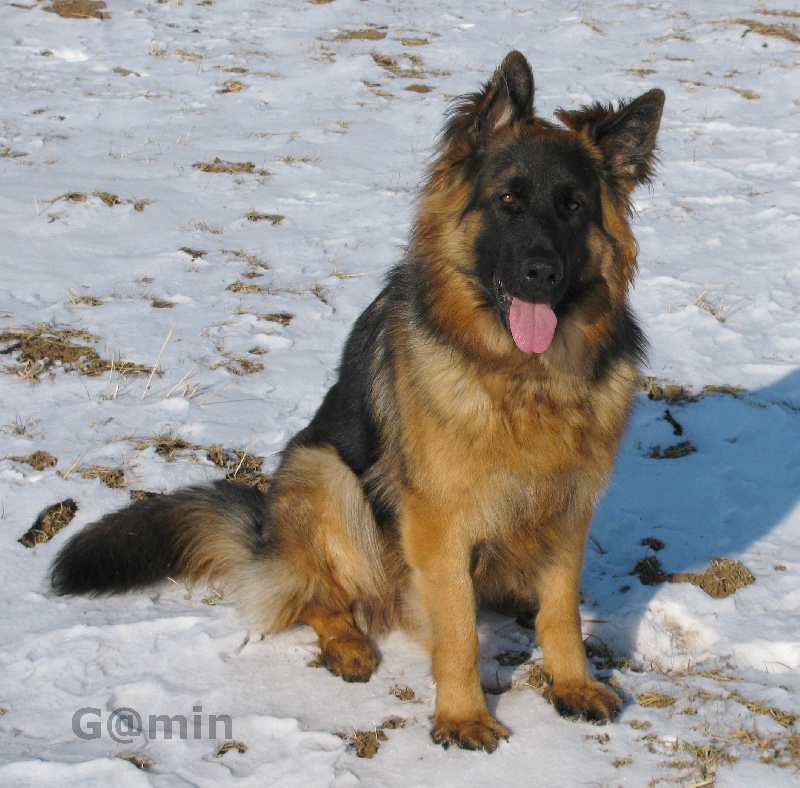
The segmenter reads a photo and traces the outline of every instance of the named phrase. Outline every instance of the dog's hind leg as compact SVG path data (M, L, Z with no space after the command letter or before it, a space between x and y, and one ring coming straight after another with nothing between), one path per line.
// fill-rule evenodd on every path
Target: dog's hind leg
M317 633L324 663L335 674L347 681L362 682L369 680L377 664L376 655L367 637L359 628L354 617L354 610L378 608L389 595L376 524L357 477L330 445L300 446L290 448L276 476L270 500L271 531L266 555L279 559L298 589L286 603L292 612L284 618L284 626L298 621L310 625Z
M318 635L322 658L325 665L331 672L349 682L367 682L377 666L377 660L374 650L367 639L356 626L352 614L348 611L334 611L317 604L306 608L301 615L301 620L313 628Z

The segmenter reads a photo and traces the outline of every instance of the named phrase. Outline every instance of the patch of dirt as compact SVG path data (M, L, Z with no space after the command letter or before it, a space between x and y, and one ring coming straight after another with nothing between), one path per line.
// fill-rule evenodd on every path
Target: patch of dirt
M523 664L531 657L530 652L522 651L511 650L507 651L501 652L494 656L495 661L502 666L515 666Z
M660 584L669 580L669 576L664 570L659 560L656 556L647 556L637 562L631 574L636 575L642 584L649 586Z
M122 488L126 486L124 475L124 471L121 469L95 465L83 471L82 477L86 479L99 479L110 488Z
M663 419L672 426L673 430L673 434L677 437L683 436L683 428L681 424L674 418L669 409L665 409Z
M95 343L99 338L83 330L65 329L61 330L45 325L39 325L30 328L0 333L0 343L5 343L9 346L0 351L0 355L15 355L18 366L12 371L25 380L38 381L45 372L52 372L54 368L61 368L68 372L74 372L92 377L97 377L113 371L122 376L128 375L133 376L150 374L151 368L115 359L108 360L102 359L94 348L73 342L74 338Z
M9 457L10 460L27 464L32 466L37 470L44 470L47 468L53 467L57 464L57 460L54 456L43 450L39 450L27 456L13 456Z
M662 449L659 445L651 448L649 456L654 459L675 459L687 456L698 450L687 440Z
M69 498L43 509L31 527L18 541L25 546L31 548L39 544L43 544L51 540L55 535L72 521L78 509L77 503L73 499Z
M435 91L432 87L422 84L415 83L407 86L404 89L408 91L419 93L429 93Z
M155 298L151 300L151 306L154 308L164 309L169 308L174 308L175 304L172 302L167 300Z
M724 598L755 582L755 578L744 565L729 558L714 558L707 569L701 574L691 573L670 574L669 579L672 583L688 582L699 587L714 598Z
M105 0L53 0L52 5L44 8L44 11L56 14L64 18L79 19L85 19L94 18L102 20L110 19L111 15L110 12L106 11L107 6Z
M646 537L641 540L641 545L649 548L656 552L660 551L664 549L665 545L663 541L654 537Z

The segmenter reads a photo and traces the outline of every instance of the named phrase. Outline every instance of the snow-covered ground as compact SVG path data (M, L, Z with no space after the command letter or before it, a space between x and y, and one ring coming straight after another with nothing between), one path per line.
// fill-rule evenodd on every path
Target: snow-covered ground
M800 72L800 13L742 0L679 2L553 0L549 2L176 0L108 2L110 18L66 19L33 0L2 4L0 34L0 332L0 430L0 560L4 592L0 598L0 782L4 785L504 785L797 785L800 750ZM46 569L65 537L141 490L158 491L225 475L206 450L219 443L231 464L256 456L268 473L287 437L305 424L333 379L341 343L406 241L414 191L450 98L483 83L511 47L526 53L535 70L539 114L595 100L635 96L657 85L668 94L661 135L662 166L651 191L637 195L640 272L633 300L653 346L648 375L703 397L675 402L641 396L611 487L596 516L584 579L584 627L596 663L626 697L620 720L605 729L561 720L534 689L538 652L531 632L496 614L481 617L482 670L492 709L514 735L492 755L440 749L428 737L434 694L425 653L399 633L381 643L382 664L369 684L346 685L313 663L316 637L306 628L252 641L231 607L208 591L166 584L148 593L109 599L52 598L45 584ZM756 582L720 599L689 583L642 584L631 572L641 559L657 558L666 573L702 573L714 557L743 562ZM95 348L100 376L81 375L62 343L63 364L34 365L14 346L39 326L38 348L49 338ZM70 498L79 506L73 522L52 541L29 548L18 542L43 508ZM158 715L175 718L172 738L148 723ZM141 717L141 731L132 731L116 711L126 707ZM216 159L245 165L238 172L207 172ZM57 463L38 470L29 462L34 452L47 452ZM168 458L166 437L190 445ZM370 739L381 746L370 760L358 756ZM143 375L122 375L123 361L142 366ZM231 739L248 747L219 752Z

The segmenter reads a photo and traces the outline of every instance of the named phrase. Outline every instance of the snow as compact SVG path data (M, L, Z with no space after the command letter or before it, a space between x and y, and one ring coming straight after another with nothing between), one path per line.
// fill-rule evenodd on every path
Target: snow
M542 4L338 0L327 4L234 0L109 3L110 19L65 19L30 0L3 9L0 129L0 329L43 325L90 332L98 354L161 369L160 377L84 376L57 369L33 383L16 375L13 355L0 356L0 538L4 593L0 599L0 782L4 785L544 785L693 784L712 778L721 786L797 784L800 683L800 107L797 10L774 13L748 0L691 3L557 0ZM562 720L527 683L528 665L501 667L496 654L519 650L540 658L532 633L497 613L481 616L482 674L491 709L513 734L493 755L440 749L428 737L434 694L425 653L400 633L380 643L382 663L369 684L346 685L313 663L316 637L305 628L252 640L232 608L203 590L164 584L145 593L110 599L53 598L45 582L47 566L70 533L130 499L127 491L81 475L94 464L123 469L129 486L158 492L224 475L201 451L179 453L172 463L136 442L162 434L252 452L270 469L287 438L306 423L334 378L340 348L354 319L379 289L385 271L403 252L415 190L450 98L482 84L511 47L525 52L534 67L540 115L589 101L636 96L657 85L668 93L660 141L662 165L651 189L636 194L640 271L632 301L651 341L649 375L700 394L707 385L741 388L673 405L640 397L611 485L596 514L583 582L585 634L619 658L605 671L626 697L619 721L603 729ZM721 600L688 583L645 586L630 572L646 555L657 555L667 573L702 572L714 556L742 561L756 582ZM78 503L76 519L53 541L30 549L17 542L44 507L70 497ZM356 730L373 731L391 716L403 717L372 759L359 758L349 740ZM148 716L181 716L189 722L188 736L149 735ZM113 737L114 710L127 707L144 717L143 730ZM219 175L192 167L216 159L254 163L253 172ZM100 736L77 736L72 716L96 708ZM688 440L697 451L675 459L653 459L650 450ZM42 471L13 458L47 450L59 463ZM793 29L796 41L762 33L742 19ZM230 715L232 737L210 731L210 715ZM385 31L384 39L339 40L347 30ZM394 75L372 55L392 56L404 72ZM642 705L652 692L672 697L672 705ZM250 212L284 216L278 224L244 218ZM216 757L227 737L248 746ZM149 760L147 770L116 756L128 752ZM414 689L414 702L390 694L396 686ZM665 542L657 554L640 543L649 536ZM291 313L287 326L259 315ZM227 289L236 282L260 286L260 292ZM676 438L664 410L684 428ZM241 375L246 361L264 368ZM119 195L111 206L95 193Z

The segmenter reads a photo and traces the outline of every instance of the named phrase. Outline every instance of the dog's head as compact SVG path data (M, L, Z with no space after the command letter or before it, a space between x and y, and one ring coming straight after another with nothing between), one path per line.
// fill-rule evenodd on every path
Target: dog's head
M442 266L444 258L470 280L476 305L491 315L520 352L544 354L561 330L558 325L576 310L603 311L599 304L592 308L589 302L622 303L635 269L636 246L628 224L632 188L652 177L655 140L664 101L663 91L653 89L635 100L614 107L600 104L555 113L562 126L537 118L533 109L534 83L529 64L519 52L511 52L482 91L462 98L455 107L441 137L440 150L424 190L416 243L434 250Z

